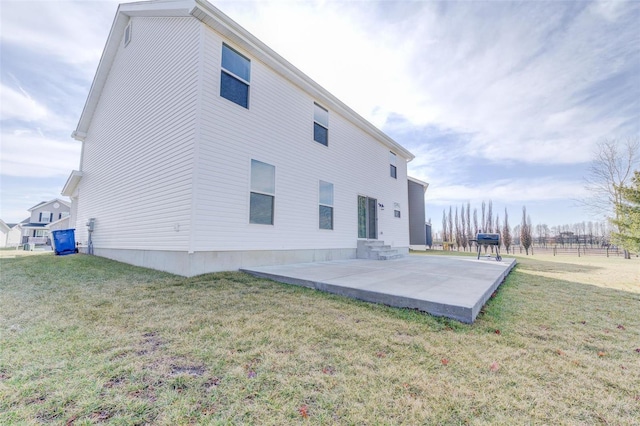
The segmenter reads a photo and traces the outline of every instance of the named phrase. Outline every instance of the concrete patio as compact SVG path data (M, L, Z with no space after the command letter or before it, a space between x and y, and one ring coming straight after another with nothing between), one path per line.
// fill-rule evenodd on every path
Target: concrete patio
M413 254L399 259L382 261L358 259L248 268L241 271L260 277L285 283L304 286L361 300L397 307L413 308L438 316L448 317L467 323L473 323L482 307L516 264L515 258L504 258L500 263L493 258L482 257L478 260L474 257L433 256Z

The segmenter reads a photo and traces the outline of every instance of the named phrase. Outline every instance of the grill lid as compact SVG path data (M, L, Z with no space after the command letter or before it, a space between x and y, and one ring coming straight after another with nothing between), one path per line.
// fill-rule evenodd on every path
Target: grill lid
M496 233L478 233L476 239L478 243L478 244L489 245L499 245L500 243L500 235Z

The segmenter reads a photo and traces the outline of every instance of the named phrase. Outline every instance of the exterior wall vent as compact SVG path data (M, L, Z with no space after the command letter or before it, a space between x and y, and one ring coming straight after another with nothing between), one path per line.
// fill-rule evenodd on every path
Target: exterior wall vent
M131 40L132 31L132 27L131 22L126 26L124 36L124 46L126 47L129 43Z

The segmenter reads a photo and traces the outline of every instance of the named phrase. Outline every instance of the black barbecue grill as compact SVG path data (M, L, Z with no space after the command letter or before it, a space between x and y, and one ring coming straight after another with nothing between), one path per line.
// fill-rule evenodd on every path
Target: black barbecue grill
M478 255L477 259L479 259L481 254L481 246L496 246L496 254L495 258L497 261L501 261L501 257L499 253L500 241L500 235L496 233L478 233L476 237L476 241L478 246Z

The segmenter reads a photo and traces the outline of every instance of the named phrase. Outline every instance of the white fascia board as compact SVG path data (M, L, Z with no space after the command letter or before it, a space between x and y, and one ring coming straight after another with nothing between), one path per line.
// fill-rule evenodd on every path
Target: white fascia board
M163 0L123 4L119 6L83 111L76 129L71 136L81 141L85 138L93 115L109 72L130 17L141 16L175 17L193 16L245 49L276 72L320 102L325 104L397 154L409 161L415 158L413 154L385 134L274 51L206 0Z
M204 0L195 0L196 5L191 12L192 15L226 37L230 39L249 52L276 72L320 102L325 104L390 149L408 161L415 159L414 155L377 128L325 89L246 30L214 6Z
M61 192L61 195L71 197L75 190L83 175L83 172L77 170L73 170L69 176Z

